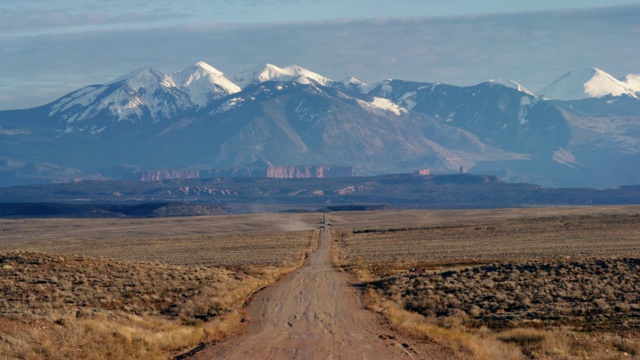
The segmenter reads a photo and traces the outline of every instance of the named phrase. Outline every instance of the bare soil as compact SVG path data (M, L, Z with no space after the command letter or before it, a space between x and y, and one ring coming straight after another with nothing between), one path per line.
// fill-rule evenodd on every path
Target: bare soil
M332 236L325 227L320 238L318 250L310 254L304 266L275 285L259 293L248 308L252 321L247 333L206 348L191 358L195 360L212 359L450 359L458 358L449 350L434 344L408 339L392 331L382 318L364 308L360 292L350 281L350 276L335 269L331 262Z

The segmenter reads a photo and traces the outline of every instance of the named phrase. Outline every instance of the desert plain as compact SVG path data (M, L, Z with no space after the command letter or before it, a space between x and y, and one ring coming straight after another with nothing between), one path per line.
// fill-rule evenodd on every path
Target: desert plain
M592 207L472 210L431 210L229 215L138 219L0 219L0 356L4 359L146 359L289 358L526 359L623 359L640 357L640 278L640 206Z

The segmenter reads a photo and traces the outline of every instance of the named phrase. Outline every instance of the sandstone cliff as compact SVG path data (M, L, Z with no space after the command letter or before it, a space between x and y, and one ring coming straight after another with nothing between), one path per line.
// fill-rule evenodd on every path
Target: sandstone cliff
M285 166L271 165L267 167L267 172L266 176L272 178L316 178L339 177L349 177L353 176L353 171L352 167L343 166L339 167L321 166Z

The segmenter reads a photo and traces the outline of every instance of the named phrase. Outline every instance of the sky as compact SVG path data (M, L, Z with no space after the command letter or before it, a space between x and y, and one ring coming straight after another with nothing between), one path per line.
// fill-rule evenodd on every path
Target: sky
M640 71L640 3L621 0L543 0L531 1L509 0L185 0L3 0L0 6L0 110L25 108L43 105L84 86L108 82L143 66L151 66L168 74L203 60L228 75L269 63L281 66L297 64L335 80L353 76L370 84L389 78L467 86L491 79L513 79L535 92L568 71L583 67L597 67L617 77Z

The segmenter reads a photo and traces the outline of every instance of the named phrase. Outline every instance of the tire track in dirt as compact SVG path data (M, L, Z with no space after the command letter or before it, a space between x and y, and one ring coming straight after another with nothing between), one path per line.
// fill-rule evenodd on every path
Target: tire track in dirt
M331 264L332 237L325 222L319 241L318 249L310 254L302 268L289 275L276 284L258 293L249 306L251 324L246 333L207 347L188 359L194 360L217 359L381 359L456 359L451 352L437 345L403 338L390 330L381 317L363 307L360 291L351 284L349 275L338 271Z

